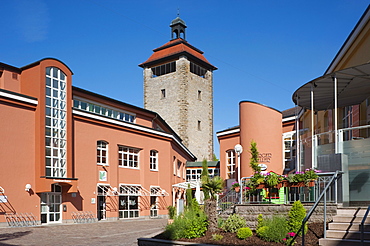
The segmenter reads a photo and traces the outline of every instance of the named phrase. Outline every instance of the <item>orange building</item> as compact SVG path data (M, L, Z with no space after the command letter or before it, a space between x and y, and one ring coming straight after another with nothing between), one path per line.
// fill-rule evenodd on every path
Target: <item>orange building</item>
M288 143L283 141L283 133L291 132L294 136L295 126L295 116L291 113L295 108L281 112L261 104L249 101L241 101L239 104L239 126L234 127L217 132L217 135L220 146L220 176L227 180L227 186L230 187L231 183L236 180L243 177L249 177L253 175L253 170L249 167L250 157L250 148L252 140L256 142L259 155L259 164L265 171L272 171L281 174L285 171L290 171L289 164L294 158L287 157L293 153L294 146L291 138ZM242 145L242 150L239 160L236 145ZM287 147L283 148L283 143Z
M157 113L78 88L72 86L72 70L59 60L47 58L24 67L18 68L0 62L0 154L1 177L0 182L0 223L5 223L8 215L16 216L23 213L32 214L37 222L46 223L72 222L75 216L82 213L91 213L99 220L112 220L137 217L154 217L167 215L167 207L184 198L182 190L177 189L175 193L172 185L186 181L186 161L195 161L195 157L182 143L181 139Z

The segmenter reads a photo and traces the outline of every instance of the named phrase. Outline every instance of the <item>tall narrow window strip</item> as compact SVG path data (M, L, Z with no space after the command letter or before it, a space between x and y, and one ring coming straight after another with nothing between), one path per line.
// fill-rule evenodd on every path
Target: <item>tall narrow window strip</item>
M67 76L59 69L55 67L46 67L45 84L45 175L49 177L59 177L63 178L67 176L67 165L66 161L67 155L67 143L66 145L67 137L67 97L66 99L67 91Z

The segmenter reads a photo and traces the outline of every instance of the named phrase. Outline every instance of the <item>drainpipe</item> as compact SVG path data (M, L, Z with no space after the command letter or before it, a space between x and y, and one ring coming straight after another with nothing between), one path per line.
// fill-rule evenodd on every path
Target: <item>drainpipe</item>
M315 167L314 166L315 160L315 152L314 129L314 83L311 83L311 118L311 168Z
M299 98L297 94L296 99L296 118L295 116L296 120L296 171L300 171L300 146L299 123L299 114L298 107L299 103L298 102Z

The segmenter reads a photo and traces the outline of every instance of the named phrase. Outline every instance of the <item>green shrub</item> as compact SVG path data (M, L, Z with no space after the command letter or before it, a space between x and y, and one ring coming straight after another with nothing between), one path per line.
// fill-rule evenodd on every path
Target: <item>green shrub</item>
M220 217L218 219L218 228L222 228L225 222L225 219L224 219Z
M265 238L266 232L266 230L269 228L266 226L260 226L256 231L257 236L261 238Z
M256 230L258 230L261 226L262 228L263 220L263 215L261 214L259 214L257 218L257 223Z
M288 231L286 218L283 216L281 216L276 215L271 218L266 218L268 219L263 220L262 226L256 231L257 235L262 239L269 242L283 242L283 237L284 239Z
M252 231L249 227L246 227L238 229L237 233L237 237L240 239L244 239L243 240L247 238L252 236L253 235Z
M289 219L288 224L288 228L289 232L293 232L297 233L300 228L301 228L303 219L304 219L306 215L306 211L304 207L300 201L299 200L294 202L291 209L288 214ZM307 222L304 227L304 232L306 235L306 233L308 229ZM299 233L299 235L302 235L302 233Z
M221 228L226 231L236 233L238 229L245 227L246 227L246 221L244 218L237 214L233 214L228 217L228 218L224 223Z
M174 219L176 212L176 207L172 206L168 206L167 208L169 217L169 219Z
M212 234L212 239L216 241L219 241L223 239L223 236L219 234Z
M188 209L181 215L176 217L172 224L166 226L164 234L168 239L175 240L182 238L194 238L204 236L207 229L208 224L207 222L207 218L204 212L200 210L198 212Z

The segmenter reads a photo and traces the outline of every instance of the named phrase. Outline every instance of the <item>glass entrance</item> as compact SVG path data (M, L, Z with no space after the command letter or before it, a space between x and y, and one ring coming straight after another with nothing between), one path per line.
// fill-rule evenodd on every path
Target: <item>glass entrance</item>
M61 187L58 185L53 185L52 192L41 193L41 201L40 205L41 209L41 223L58 223L62 222L61 204L62 200Z

